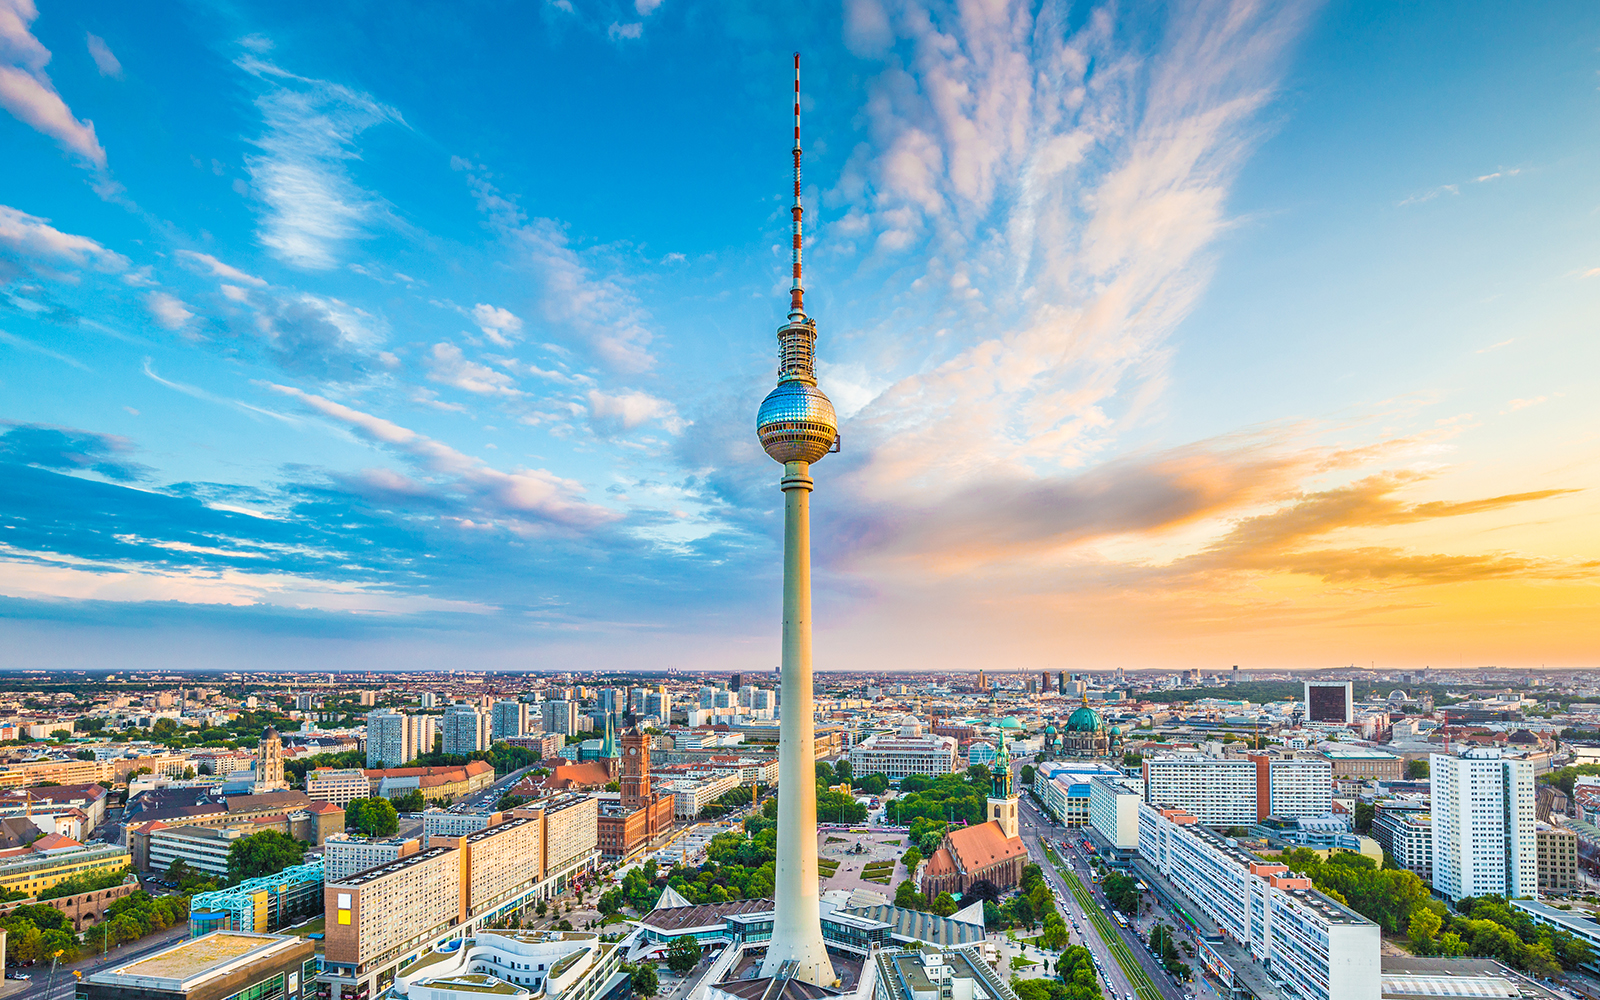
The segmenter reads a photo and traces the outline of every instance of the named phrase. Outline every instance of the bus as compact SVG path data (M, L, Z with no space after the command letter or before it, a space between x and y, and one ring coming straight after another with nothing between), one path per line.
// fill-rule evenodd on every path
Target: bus
M1128 922L1122 913L1113 910L1113 915L1121 928L1126 929L1128 926Z

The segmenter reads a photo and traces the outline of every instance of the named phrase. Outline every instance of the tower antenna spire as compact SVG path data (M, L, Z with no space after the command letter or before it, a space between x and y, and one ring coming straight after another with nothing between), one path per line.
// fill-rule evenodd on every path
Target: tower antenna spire
M791 303L789 317L791 321L804 318L802 267L803 261L803 230L801 117L800 94L800 54L797 50L793 55L795 76L794 91L794 144L792 149L793 165L792 244L792 270Z

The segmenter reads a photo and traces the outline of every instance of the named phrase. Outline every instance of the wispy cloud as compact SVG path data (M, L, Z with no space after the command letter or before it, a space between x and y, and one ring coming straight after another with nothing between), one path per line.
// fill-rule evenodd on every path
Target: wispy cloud
M257 287L264 287L268 284L264 279L248 274L221 261L210 255L188 250L181 249L175 252L177 257L205 273L230 281Z
M87 49L97 68L102 76L121 79L123 75L123 69L119 61L103 39L91 33L86 33L86 40Z
M634 429L650 421L656 421L671 434L679 434L686 424L671 403L638 391L626 391L610 395L593 389L587 393L588 408L591 425L598 433L608 436Z
M450 343L439 343L434 345L425 362L429 370L428 378L432 381L479 395L519 396L514 380L506 373L466 359L461 349Z
M506 309L480 303L473 307L471 315L485 335L500 346L509 346L512 340L522 332L522 320Z
M642 37L643 29L643 24L639 22L623 23L613 22L607 29L608 38L613 41L630 40L636 40Z
M169 330L178 330L184 328L195 315L181 300L165 292L156 291L147 294L145 301L147 311L158 324Z
M533 278L538 307L544 320L572 330L588 342L599 359L612 367L632 372L648 369L655 363L647 348L653 336L646 325L647 313L619 277L597 273L594 254L581 254L572 248L563 225L555 220L542 218L528 219L512 198L503 195L490 181L482 167L459 157L451 157L452 168L464 171L479 208L510 246L513 265L523 269ZM496 326L495 333L503 335L510 331Z
M62 232L49 224L49 220L31 215L11 207L0 205L0 245L23 257L82 266L92 266L105 271L123 271L130 265L128 259L87 237Z
M299 400L310 409L347 427L359 437L399 455L434 481L428 484L409 482L391 473L368 480L377 488L432 492L469 501L480 516L513 521L531 528L550 527L579 530L597 527L617 518L612 512L581 499L582 484L555 476L544 470L499 471L448 446L384 419L292 387L272 384L271 389Z
M107 156L96 135L92 122L77 119L55 88L44 68L52 55L31 32L31 24L39 14L32 0L0 0L0 105L21 121L54 140L63 148L77 155L99 172L107 167Z
M256 102L265 130L252 142L261 153L245 157L254 192L265 204L259 238L272 254L293 265L310 269L328 269L338 265L338 251L348 242L366 236L369 223L381 204L379 198L357 186L346 165L360 155L354 141L367 129L384 123L404 123L400 113L369 95L332 82L297 76L252 55L239 58L236 65L259 80L263 89Z

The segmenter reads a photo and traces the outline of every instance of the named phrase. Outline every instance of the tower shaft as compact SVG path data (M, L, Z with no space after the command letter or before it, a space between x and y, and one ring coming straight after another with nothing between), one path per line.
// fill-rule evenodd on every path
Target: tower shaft
M817 849L810 560L809 497L813 486L807 462L787 461L781 486L785 497L784 573L777 852L774 886L775 918L772 936L760 975L775 976L784 962L797 961L796 978L818 985L830 985L836 980L821 933Z

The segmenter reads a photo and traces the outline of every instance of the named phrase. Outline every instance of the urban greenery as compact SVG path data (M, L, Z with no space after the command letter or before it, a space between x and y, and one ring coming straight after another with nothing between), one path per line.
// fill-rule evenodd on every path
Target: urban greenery
M40 892L37 898L41 901L102 890L122 884L129 872L127 866L114 871L101 873L88 873L67 878Z
M236 840L230 845L228 855L228 871L230 882L236 884L250 878L275 874L288 867L301 864L307 845L285 834L270 829Z
M189 911L189 898L186 894L156 897L140 891L114 901L106 912L106 918L98 925L85 932L84 938L92 950L101 951L140 938L153 932L167 929L186 919Z
M681 935L673 940L668 947L666 962L669 969L681 976L695 968L702 958L702 947L692 935Z
M346 825L370 837L385 837L394 835L399 829L397 807L387 799L380 797L354 799L346 805Z
M1059 979L1029 979L1013 978L1009 984L1020 1000L1100 1000L1102 994L1096 974L1091 953L1084 947L1074 946L1065 949L1057 961L1056 972Z

